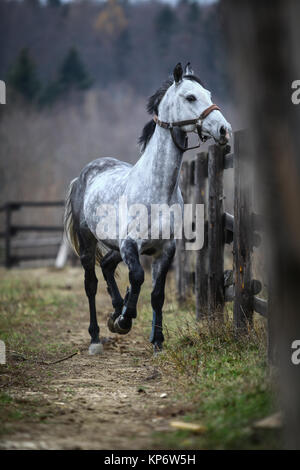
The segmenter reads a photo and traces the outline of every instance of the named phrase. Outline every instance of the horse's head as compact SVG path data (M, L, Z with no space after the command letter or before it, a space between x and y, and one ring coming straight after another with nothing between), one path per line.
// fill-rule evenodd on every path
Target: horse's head
M202 141L212 137L218 143L222 145L227 144L231 130L231 126L224 117L217 105L214 105L211 98L211 93L203 86L201 82L194 74L189 64L186 66L184 74L180 63L176 65L173 73L174 77L174 82L167 90L159 105L158 112L158 123L170 123L171 126L177 127L186 132L197 131Z

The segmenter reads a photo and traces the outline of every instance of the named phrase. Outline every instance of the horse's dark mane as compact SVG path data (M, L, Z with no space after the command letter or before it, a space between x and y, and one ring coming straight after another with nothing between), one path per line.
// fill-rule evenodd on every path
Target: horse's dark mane
M149 114L158 114L158 106L169 87L173 84L173 80L168 78L162 85L148 100L147 106L147 110ZM145 149L153 134L155 130L156 125L152 118L144 127L138 141L141 146L141 150L143 153Z
M155 131L156 123L155 123L152 118L151 120L147 122L142 131L142 133L138 141L141 146L141 152L145 152L144 151L150 140Z
M147 110L149 114L157 114L158 112L158 107L161 101L169 87L173 84L173 80L171 79L167 79L162 85L149 99L147 105Z
M162 85L148 100L147 106L147 110L149 114L158 114L158 107L161 101L168 89L173 83L173 79L167 79ZM156 125L152 118L144 127L138 141L141 146L141 150L143 153L152 136L155 130ZM188 75L183 76L184 79L195 81L204 87L204 85L200 78L195 75Z

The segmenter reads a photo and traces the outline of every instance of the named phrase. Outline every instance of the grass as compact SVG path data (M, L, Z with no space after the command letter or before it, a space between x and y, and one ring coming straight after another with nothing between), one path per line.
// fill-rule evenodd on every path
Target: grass
M154 433L154 441L158 448L187 449L276 449L282 446L281 437L278 431L255 432L251 424L277 411L274 393L268 370L267 357L265 320L256 313L254 319L254 329L249 331L246 336L237 337L233 327L233 307L231 303L226 304L225 323L201 321L195 322L195 308L193 298L189 298L182 306L174 300L176 296L173 279L167 285L164 309L164 333L165 337L164 352L153 360L169 380L176 381L178 388L178 402L186 404L193 410L178 418L184 421L202 424L206 427L206 432L200 436L187 431L175 431ZM148 337L153 314L149 308L150 286L143 286L140 299L139 322L144 331L145 341Z
M207 431L201 435L194 435L186 431L180 431L159 433L154 436L157 443L164 448L217 449L247 449L280 448L280 439L277 432L267 432L259 435L253 431L252 424L257 420L265 417L275 411L274 398L268 375L268 369L266 359L266 346L265 329L262 322L256 320L254 330L247 335L237 338L230 318L232 306L228 305L227 314L228 320L223 324L217 321L197 323L187 311L183 324L176 321L170 322L165 351L156 361L165 374L170 375L179 382L180 400L192 404L192 411L183 417L184 421L203 424Z
M68 354L74 351L74 346L68 344L60 334L57 338L49 333L49 325L53 329L53 325L58 324L60 319L70 315L72 309L76 307L76 299L73 294L60 288L65 284L63 279L57 283L54 278L50 284L46 277L39 279L38 273L33 270L27 271L12 271L0 277L0 339L5 341L7 353L7 363L0 366L0 411L1 421L0 434L12 433L16 425L20 425L24 422L30 423L46 419L45 413L39 411L40 405L49 407L42 398L27 397L23 400L4 390L10 385L24 387L29 389L37 387L51 377L52 371L36 362L41 361L51 361Z
M0 337L6 344L8 351L15 351L28 357L34 357L42 353L44 357L51 358L60 353L68 353L69 349L65 344L57 341L49 341L47 333L47 325L54 322L71 311L75 304L73 296L58 292L56 287L45 284L36 279L27 280L14 278L1 279L0 286Z

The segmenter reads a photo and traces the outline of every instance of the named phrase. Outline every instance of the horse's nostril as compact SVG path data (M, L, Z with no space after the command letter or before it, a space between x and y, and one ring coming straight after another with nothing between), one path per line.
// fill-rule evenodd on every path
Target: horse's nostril
M225 136L226 134L226 128L223 126L221 126L220 130L220 134L221 136Z

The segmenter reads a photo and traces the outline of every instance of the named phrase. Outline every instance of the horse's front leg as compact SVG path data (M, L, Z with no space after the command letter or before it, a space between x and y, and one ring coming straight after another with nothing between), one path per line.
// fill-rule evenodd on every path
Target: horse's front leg
M166 248L160 257L155 259L152 264L152 274L153 290L151 294L151 302L153 313L152 329L150 337L150 341L153 345L154 353L162 350L163 340L164 342L162 319L162 312L165 296L165 287L166 277L175 253L176 246L173 240Z
M139 254L137 245L135 241L131 239L127 239L122 241L120 252L123 260L128 267L129 271L130 290L129 291L120 316L114 321L114 328L117 333L122 334L127 334L130 330L132 326L132 319L137 317L137 313L136 309L141 286L144 281L144 271L139 260Z
M116 332L114 328L114 322L118 316L122 313L123 303L123 299L119 291L117 284L115 280L114 274L118 264L123 260L119 252L112 250L105 255L100 264L101 266L102 272L107 284L107 288L108 292L111 297L114 310L114 312L110 314L108 319L107 326L111 332Z

